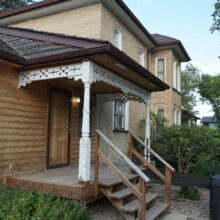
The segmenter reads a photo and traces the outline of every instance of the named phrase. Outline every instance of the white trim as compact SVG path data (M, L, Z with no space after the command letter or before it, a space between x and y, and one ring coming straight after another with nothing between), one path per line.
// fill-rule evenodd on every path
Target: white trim
M122 33L121 28L117 27L115 27L114 30L113 34L114 32L114 46L121 50L122 50Z
M155 71L156 69L155 73L158 78L157 69L158 64L157 66L158 59L159 59L163 58L164 60L164 69L165 67L164 72L164 80L165 84L167 80L166 79L166 72L167 64L166 57L162 56L160 57L156 57L155 60Z
M140 49L142 50L139 50L138 54L139 60L138 61L141 66L145 67L145 54L144 50Z
M175 61L173 61L173 72L172 70L173 74L173 88L177 89L177 62Z
M164 108L160 107L155 109L155 113L158 114L158 110L160 110L160 109L164 110L164 118L168 117L167 116L167 112L166 108Z
M177 89L180 93L181 89L181 68L180 63L177 67Z
M173 110L173 125L177 125L177 109L175 107Z
M125 103L125 131L129 131L129 101L128 101L126 102Z

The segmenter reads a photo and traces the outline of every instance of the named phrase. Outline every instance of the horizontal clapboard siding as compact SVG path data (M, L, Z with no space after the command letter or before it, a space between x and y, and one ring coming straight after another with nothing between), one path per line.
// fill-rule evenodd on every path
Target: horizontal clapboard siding
M31 84L24 88L18 89L18 75L16 71L7 67L1 67L0 70L0 179L6 176L42 171L45 169L46 148L47 138L47 122L48 100L48 90L46 85L40 88L34 84ZM11 164L11 169L9 166Z

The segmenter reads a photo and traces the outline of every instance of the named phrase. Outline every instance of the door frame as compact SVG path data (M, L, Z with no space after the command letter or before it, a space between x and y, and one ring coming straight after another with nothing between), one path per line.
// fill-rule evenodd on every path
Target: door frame
M69 91L54 87L50 87L49 90L48 108L48 112L47 133L47 139L46 162L46 169L50 169L62 167L69 166L70 164L70 139L71 135L70 133L71 127L70 129L71 123L71 103L72 93ZM51 113L51 109L52 93L55 91L60 92L68 95L69 97L69 103L70 101L69 108L69 112L68 119L69 123L68 128L68 140L67 159L67 163L63 164L55 165L51 165L49 164L50 156L50 131Z

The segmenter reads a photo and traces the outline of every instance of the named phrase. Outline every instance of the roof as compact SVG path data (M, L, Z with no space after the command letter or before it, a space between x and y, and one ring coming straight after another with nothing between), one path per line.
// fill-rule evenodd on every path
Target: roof
M111 56L135 71L137 73L149 80L160 88L159 92L169 88L169 86L160 80L154 75L140 65L135 61L130 58L130 57L107 41L90 39L86 38L77 37L54 33L37 31L28 29L8 27L4 26L0 26L0 57L7 60L17 63L23 66L29 66L37 64L43 64L51 62L60 61L69 59L86 58L96 55L102 54L106 54Z
M70 0L43 0L45 1L40 1L40 2L25 6L21 8L12 10L8 12L2 13L0 15L0 19L1 19L24 13L35 10L40 9L54 5L59 4L61 4L65 2L72 1ZM115 0L115 1L119 6L120 8L126 12L126 13L141 30L149 39L152 43L152 44L156 45L156 42L152 36L138 19L128 7L124 2L123 0ZM105 1L103 0L96 0L95 3ZM108 1L110 0L106 0Z
M201 122L202 123L217 123L217 119L213 116L204 116L206 117L202 117Z
M42 10L40 9L45 10L50 7L51 6L56 7L56 9L51 9L51 13L55 13L56 10L69 10L72 2L78 4L78 7L84 5L92 4L96 3L101 2L107 7L109 7L109 10L113 12L116 11L116 5L118 5L122 10L137 26L141 31L145 37L140 39L147 39L149 48L157 50L163 49L164 46L169 46L169 49L173 49L176 54L180 54L178 58L182 62L187 62L191 60L186 50L181 42L177 39L162 35L156 34L151 35L144 26L133 13L124 2L123 0L111 0L112 2L109 0L85 0L80 3L76 3L79 1L67 0L47 0L32 4L24 7L0 14L0 20L9 18L13 18L13 16L20 15L24 14L25 19L29 19L27 13L30 12L32 16L37 16L42 16L42 13L36 11ZM179 49L175 48L170 48L177 44ZM68 4L63 9L60 5ZM127 22L130 19L126 19ZM45 16L45 11L43 12ZM123 13L119 13L120 15ZM137 33L137 29L136 31L135 33ZM140 33L138 36L140 37Z
M153 37L157 43L158 47L158 48L166 46L178 45L178 46L184 55L185 57L185 59L181 61L184 61L182 62L186 61L187 61L187 62L191 60L191 59L189 55L183 45L181 41L172 37L166 36L167 35L156 34L152 34Z

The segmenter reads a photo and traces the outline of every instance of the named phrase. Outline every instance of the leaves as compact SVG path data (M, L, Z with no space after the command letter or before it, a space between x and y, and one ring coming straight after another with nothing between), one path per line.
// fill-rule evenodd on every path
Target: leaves
M188 64L185 69L185 70L181 72L181 83L182 101L182 106L184 107L187 112L194 114L196 113L193 108L196 104L196 97L195 93L199 85L200 77L200 71L195 67L191 64Z
M201 101L210 103L211 104L219 125L219 129L220 127L220 74L213 76L207 74L203 74L199 85L199 92L201 96Z
M220 4L219 0L217 0L219 1L215 3L215 10L213 14L212 13L213 18L213 22L214 22L211 28L210 29L211 33L215 32L216 31L220 31Z
M0 186L0 220L49 220L53 219L54 220L88 220L90 219L83 206L71 200L67 199L57 198L51 195L47 196L40 193L34 193L13 189L8 189L1 185Z
M37 2L34 0L1 0L0 3L0 13L8 11L22 7L26 5L27 5Z

